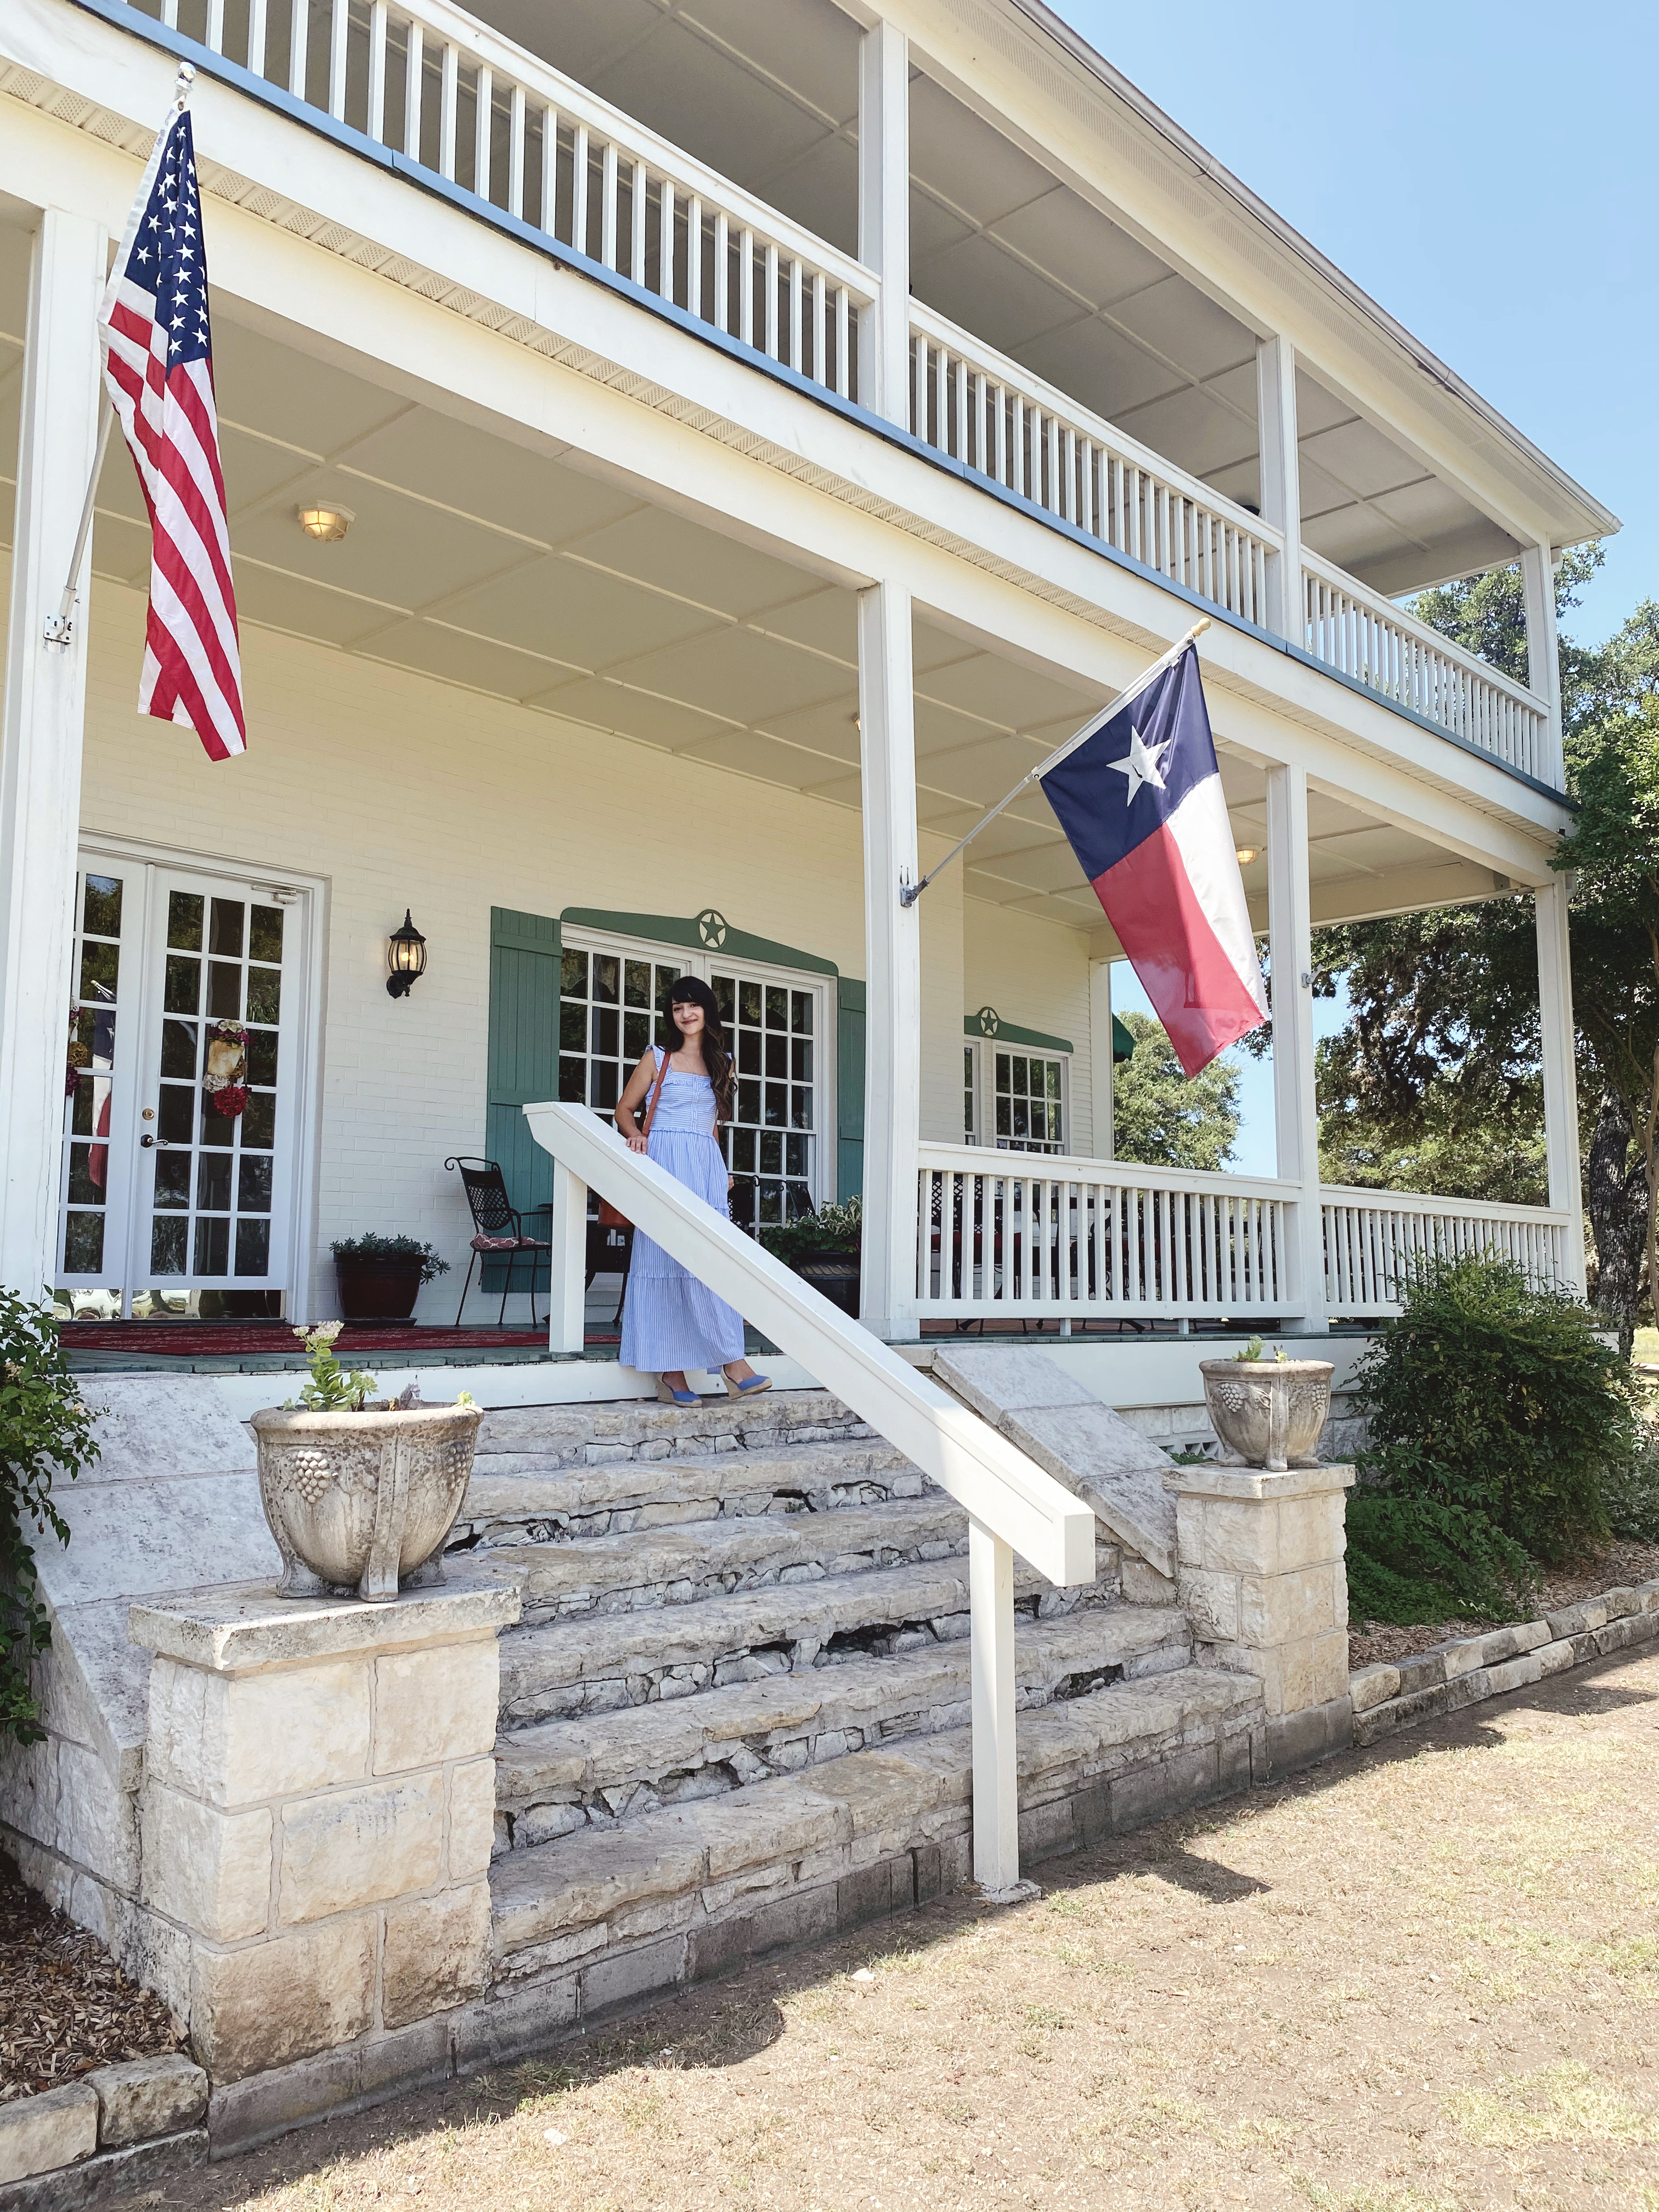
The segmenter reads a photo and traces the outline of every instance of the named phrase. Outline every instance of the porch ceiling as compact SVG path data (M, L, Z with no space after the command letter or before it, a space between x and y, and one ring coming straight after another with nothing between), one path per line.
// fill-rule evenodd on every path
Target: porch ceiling
M216 368L237 593L243 620L522 705L605 733L854 809L860 803L855 604L852 594L556 459L520 448L246 331L222 313L216 331ZM921 619L915 631L919 817L924 828L953 840L1102 702ZM1491 890L1427 843L1317 794L1312 803L1315 898L1322 919L1384 908L1393 884L1436 882L1448 897ZM1031 794L974 846L965 885L970 896L1093 930L1100 912L1042 798ZM0 525L9 539L29 240L0 211ZM124 455L112 454L100 485L93 561L97 575L146 588L149 542L136 481ZM1261 772L1228 755L1223 777L1240 844L1266 846ZM318 545L298 527L297 507L346 506L356 517L343 543ZM1246 866L1246 887L1265 900L1265 856Z
M1255 331L918 67L910 83L912 285L917 297L1227 496L1254 508L1260 503ZM477 0L475 14L847 252L857 243L858 26L831 0ZM1346 404L1304 375L1298 378L1305 542L1376 589L1396 594L1516 556L1507 534Z

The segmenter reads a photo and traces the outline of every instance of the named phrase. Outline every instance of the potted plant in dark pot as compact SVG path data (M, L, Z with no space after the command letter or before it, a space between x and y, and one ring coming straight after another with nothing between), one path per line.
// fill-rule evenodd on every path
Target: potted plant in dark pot
M343 1316L349 1320L403 1320L411 1316L421 1286L448 1271L448 1263L440 1257L434 1247L403 1235L386 1237L371 1232L360 1237L337 1240L331 1246L337 1270Z
M764 1248L800 1275L844 1312L857 1319L860 1300L861 1231L861 1201L856 1195L843 1205L829 1204L787 1223L762 1227L759 1237Z

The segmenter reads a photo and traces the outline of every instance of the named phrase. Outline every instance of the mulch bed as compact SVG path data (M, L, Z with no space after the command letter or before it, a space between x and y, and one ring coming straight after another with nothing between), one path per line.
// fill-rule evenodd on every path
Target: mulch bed
M1619 1540L1602 1547L1571 1567L1544 1572L1536 1618L1610 1589L1659 1578L1659 1547ZM1355 1620L1350 1626L1350 1667L1392 1662L1423 1652L1447 1640L1482 1632L1498 1624L1481 1620L1453 1619L1437 1624L1400 1626Z
M127 1981L101 1943L52 1908L22 1883L14 1863L0 1854L0 2103L62 2085L102 2065L161 2054L179 2048L183 2041L160 1999Z

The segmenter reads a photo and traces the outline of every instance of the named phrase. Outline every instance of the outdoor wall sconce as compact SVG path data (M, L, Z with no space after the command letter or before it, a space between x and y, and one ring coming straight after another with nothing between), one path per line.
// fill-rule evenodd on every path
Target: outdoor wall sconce
M408 995L415 981L425 972L427 939L414 927L410 909L406 908L404 923L389 936L387 946L388 978L386 985L387 994L395 999Z

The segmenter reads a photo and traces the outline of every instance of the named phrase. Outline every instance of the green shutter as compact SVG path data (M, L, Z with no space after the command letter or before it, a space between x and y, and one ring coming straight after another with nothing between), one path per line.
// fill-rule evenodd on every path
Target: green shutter
M864 981L841 977L838 985L837 1066L838 1071L837 1132L838 1135L837 1181L839 1199L842 1204L862 1191L866 1068L866 986Z
M520 1109L525 1103L557 1098L561 927L556 919L492 908L485 1147L489 1157L501 1164L510 1202L523 1213L551 1200L551 1157L534 1142ZM482 1274L484 1286L500 1290L505 1261L485 1261ZM513 1279L516 1287L527 1287L529 1267L520 1259ZM538 1287L546 1285L548 1272L544 1262L538 1272ZM545 1228L526 1223L526 1233L545 1235Z

